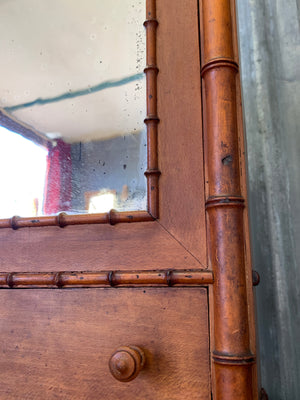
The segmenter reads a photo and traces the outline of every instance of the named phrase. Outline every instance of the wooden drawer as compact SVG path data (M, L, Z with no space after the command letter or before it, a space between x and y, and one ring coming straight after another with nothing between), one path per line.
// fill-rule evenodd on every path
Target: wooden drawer
M24 289L0 291L1 316L1 351L0 366L1 374L0 399L10 400L41 399L123 399L180 400L184 399L197 400L210 398L209 379L209 355L207 293L206 288L119 288L115 289L69 289L58 290L40 289L28 290ZM120 382L113 378L109 370L108 362L115 349L123 345L136 345L144 350L146 357L146 364L137 377L131 382Z

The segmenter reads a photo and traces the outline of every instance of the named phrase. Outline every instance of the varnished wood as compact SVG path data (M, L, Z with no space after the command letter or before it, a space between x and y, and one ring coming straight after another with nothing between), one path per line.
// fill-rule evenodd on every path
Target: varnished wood
M215 277L212 296L213 308L213 345L212 352L214 387L214 395L216 399L253 399L253 379L255 356L251 348L248 306L248 299L245 249L245 233L244 214L245 200L243 196L241 178L241 165L238 123L238 64L236 58L233 28L234 12L233 3L229 0L203 0L201 4L202 60L202 76L203 82L206 170L206 199L208 242L210 261Z
M157 113L157 76L158 72L156 52L156 34L158 23L156 16L156 0L146 0L146 20L144 24L146 31L146 67L144 71L146 74L147 94L146 92L147 115L145 121L147 128L147 170L145 173L147 180L147 187L148 211L151 216L156 219L159 217L159 188L158 183L160 175L160 171L158 167L158 147L157 140L159 119Z
M0 398L23 399L25 394L34 399L49 393L49 397L114 399L127 398L164 399L256 399L255 339L254 328L251 262L249 241L244 147L242 125L234 1L220 0L200 0L202 70L200 66L197 1L191 0L165 0L157 2L156 15L147 16L152 22L146 22L147 36L156 34L157 46L153 47L146 74L153 100L157 95L157 109L153 109L155 102L147 105L152 110L146 119L150 141L157 141L157 156L147 174L159 180L159 217L154 222L155 212L120 213L112 211L108 214L94 215L95 221L87 223L89 216L68 216L50 217L52 226L28 227L39 222L31 222L21 230L22 219L6 220L7 228L0 231L0 270L5 271L0 277L4 286L19 290L2 289L2 314L5 320L2 345L9 357L0 361L4 384L0 391ZM110 376L108 361L114 350L125 344L135 344L146 350L147 364L137 379L130 383L119 383ZM128 288L128 286L147 286L151 285L166 286L186 285L190 288ZM20 282L28 288L44 284L57 290L21 290ZM80 284L101 289L58 290L58 287L80 288ZM48 368L41 363L43 347L47 349ZM209 293L210 338L207 324L208 314L206 289ZM211 375L208 371L208 354L211 345ZM117 224L124 221L142 221L135 224ZM104 359L105 371L96 361ZM39 390L35 393L30 389L33 382ZM65 268L77 271L75 275L65 272ZM193 288L193 285L208 285L208 288ZM150 347L158 344L160 337L164 341L160 347ZM159 364L153 364L154 355L158 355ZM165 359L165 348L172 350ZM103 289L101 285L119 287ZM144 342L141 338L146 333L148 339ZM95 371L105 378L102 382ZM153 0L146 7L156 5ZM176 388L170 397L170 388ZM101 353L96 360L98 347ZM203 102L201 97L201 75ZM202 144L204 139L205 157Z
M115 210L111 210L107 213L91 214L84 214L70 215L63 212L52 216L30 217L21 217L15 216L9 219L0 219L0 228L11 228L14 230L21 228L29 227L58 226L63 228L69 225L103 224L107 224L114 225L120 223L127 223L138 222L153 221L154 219L148 212L144 211L119 212Z
M5 290L0 291L1 332L0 349L1 353L0 364L1 375L0 398L7 400L38 400L42 399L53 400L57 398L67 400L116 400L120 399L179 400L187 398L191 400L209 400L209 385L208 319L207 306L207 294L204 288L142 288L116 290L112 289L61 290L19 290L15 291ZM131 382L119 382L111 375L108 364L111 356L116 349L124 345L137 345L145 352L146 363L136 379Z
M26 227L16 230L10 228L0 229L0 270L11 272L23 272L62 271L71 264L73 270L86 270L93 271L117 269L150 269L173 268L178 269L207 267L203 163L199 49L198 32L198 13L197 4L192 0L188 0L184 3L180 0L167 0L157 4L157 15L160 23L157 32L157 62L160 68L158 76L158 114L160 118L158 144L159 168L162 172L160 179L160 217L158 221L141 222L134 224L98 224L66 225L63 230L57 226L43 226L33 229ZM179 25L174 23L178 18L180 14ZM184 29L187 23L190 29ZM18 220L17 225L22 221Z
M200 47L198 31L198 9L197 2L193 0L166 0L157 2L157 13L159 24L157 35L157 60L160 71L158 75L158 112L160 119L158 140L160 179L160 217L159 221L165 229L179 241L185 249L195 257L202 266L207 266L204 181L203 160L202 111L200 71Z
M132 270L139 269L143 270L168 268L175 269L195 269L204 267L186 249L157 222L142 222L134 224L99 225L95 224L67 226L63 229L56 227L23 228L18 230L6 229L0 230L0 271L13 272L34 272L63 271L70 268L75 271L86 270L90 271L109 270Z
M104 287L108 286L115 287L126 286L124 287L139 286L201 286L213 283L213 275L211 271L203 270L170 270L162 270L146 271L142 270L128 271L101 271L87 272L78 271L68 272L64 271L56 272L41 272L37 273L27 272L10 273L0 272L0 288L22 289L23 288L40 288L38 287L53 288L96 287Z

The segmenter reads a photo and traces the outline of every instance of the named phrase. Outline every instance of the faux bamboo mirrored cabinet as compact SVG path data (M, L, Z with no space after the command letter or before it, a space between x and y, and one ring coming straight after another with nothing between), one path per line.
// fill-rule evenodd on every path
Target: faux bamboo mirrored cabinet
M149 42L146 52L145 2L138 0L90 1L83 3L57 0L53 2L31 0L1 3L1 36L2 62L0 66L1 76L5 77L0 88L1 159L0 174L2 193L0 208L1 226L7 226L3 218L11 219L12 227L31 226L53 223L59 224L101 222L114 219L148 219L157 213L147 197L146 173L150 189L157 198L156 130L154 126L158 121L156 113L156 86L155 35L148 32ZM149 212L126 215L123 212L148 210ZM149 158L147 170L147 134ZM150 58L151 68L145 67ZM148 95L146 100L146 79L148 88Z
M0 2L1 102L1 165L0 274L0 342L1 400L45 399L88 400L146 399L153 400L258 400L253 295L253 285L258 283L258 275L252 275L247 204L246 175L234 0L10 0ZM42 178L39 192L33 191L28 182L37 182ZM27 167L26 178L17 179ZM16 166L15 178L8 176ZM19 152L13 139L21 143ZM12 142L11 151L3 145Z

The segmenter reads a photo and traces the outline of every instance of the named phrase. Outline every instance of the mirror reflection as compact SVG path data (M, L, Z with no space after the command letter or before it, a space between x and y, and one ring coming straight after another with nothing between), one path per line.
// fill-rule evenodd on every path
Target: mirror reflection
M0 2L0 46L1 50L0 71L2 77L0 91L0 181L2 192L0 203L0 217L50 215L63 211L70 213L85 213L106 212L113 208L121 211L146 209L146 181L144 175L146 168L146 129L143 122L146 114L146 86L144 73L146 48L143 22L145 18L145 0L90 0L82 1L64 0L11 0Z

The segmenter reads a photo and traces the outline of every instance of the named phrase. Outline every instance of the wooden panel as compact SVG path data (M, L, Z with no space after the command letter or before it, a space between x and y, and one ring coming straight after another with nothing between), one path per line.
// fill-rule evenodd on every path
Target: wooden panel
M185 398L192 400L209 399L209 371L207 293L205 288L186 289L172 288L167 289L146 288L142 289L102 289L54 290L21 290L16 291L0 290L1 316L1 352L0 365L1 375L0 398L5 400L76 399L121 399L181 400ZM146 352L146 365L139 375L134 381L127 383L118 382L109 374L108 361L112 352L121 345L137 345Z
M128 269L143 268L147 269L166 268L202 268L207 266L206 257L206 237L205 222L201 103L197 0L165 0L157 2L157 19L159 24L157 30L158 102L158 114L160 121L158 128L158 153L159 167L162 173L160 180L160 219L155 222L139 222L127 224L67 226L63 229L55 226L30 228L22 228L14 231L10 228L0 229L0 270L5 271L50 271L71 270Z
M175 240L156 222L147 222L143 223L111 225L96 225L68 226L64 228L55 227L23 228L19 230L5 229L0 229L0 270L10 272L37 271L85 270L126 269L199 268L199 263L192 255L188 253L182 245Z
M195 256L202 265L206 265L206 248L204 178L203 171L202 121L201 113L200 52L198 29L198 7L197 0L164 0L157 2L157 16L159 24L157 34L157 61L159 69L158 80L158 113L160 120L158 134L159 168L161 172L160 183L160 222L180 243Z

